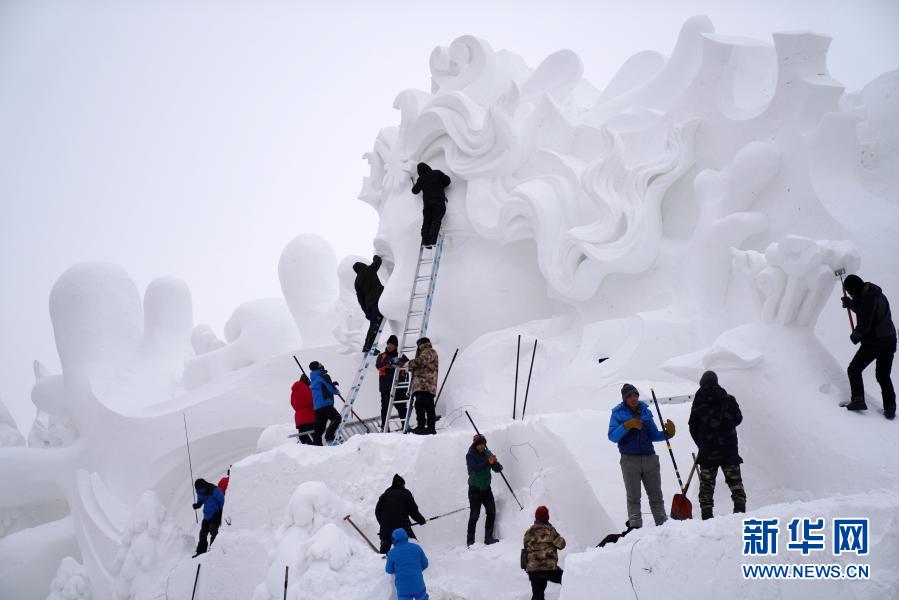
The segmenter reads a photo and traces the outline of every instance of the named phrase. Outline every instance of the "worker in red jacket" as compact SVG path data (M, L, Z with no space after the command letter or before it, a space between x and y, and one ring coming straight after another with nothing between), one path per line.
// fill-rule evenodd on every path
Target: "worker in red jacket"
M311 390L309 386L310 382L309 378L304 374L292 385L291 404L295 412L295 423L298 434L298 442L304 444L313 445L313 435L315 428L315 413L313 405L313 398Z

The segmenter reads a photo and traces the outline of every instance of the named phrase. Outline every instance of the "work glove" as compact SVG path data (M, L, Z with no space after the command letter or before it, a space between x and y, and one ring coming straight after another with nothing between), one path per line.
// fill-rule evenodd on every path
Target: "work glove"
M664 430L668 437L674 437L676 430L675 425L670 419L665 422L664 426Z
M848 309L851 308L853 302L852 298L851 298L847 296L843 296L841 299L842 304L842 308Z
M634 428L638 429L642 429L642 420L639 418L633 418L622 423L627 430L635 429Z
M495 456L491 454L488 458L488 463L491 465L495 464L497 461Z
M199 502L197 502L192 505L192 508L196 510L198 509L203 505Z
M419 525L423 525L427 523L427 519L425 518L421 519L423 520L417 521Z
M854 345L858 344L860 340L858 338L855 333L852 333L850 336L850 340L853 345Z

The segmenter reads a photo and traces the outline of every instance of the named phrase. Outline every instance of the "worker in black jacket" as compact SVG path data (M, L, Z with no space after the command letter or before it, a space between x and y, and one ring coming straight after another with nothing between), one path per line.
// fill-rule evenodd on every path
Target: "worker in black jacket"
M378 307L379 299L384 289L377 274L382 262L381 256L375 255L370 266L360 261L353 264L353 269L356 273L354 286L359 304L369 322L369 326L363 346L362 352L366 353L370 351L383 318Z
M851 343L861 345L847 368L851 391L851 399L846 409L854 411L867 409L862 374L865 368L876 360L875 373L876 379L881 387L885 417L892 420L895 416L896 406L896 397L890 374L894 355L897 348L897 338L896 329L892 321L889 303L881 288L853 274L845 278L844 287L848 295L842 298L843 307L855 311L857 320L856 325L850 337Z
M421 526L428 521L421 515L411 492L405 488L405 481L399 474L395 474L391 486L380 496L375 509L375 515L379 524L380 552L385 555L390 550L392 543L392 532L396 529L405 529L410 538L417 539L411 527L410 516Z
M440 170L435 170L423 162L417 165L418 179L414 184L412 190L413 194L422 193L423 201L423 218L421 234L423 246L430 247L436 244L442 220L446 211L446 201L445 188L449 186L451 182L450 178Z

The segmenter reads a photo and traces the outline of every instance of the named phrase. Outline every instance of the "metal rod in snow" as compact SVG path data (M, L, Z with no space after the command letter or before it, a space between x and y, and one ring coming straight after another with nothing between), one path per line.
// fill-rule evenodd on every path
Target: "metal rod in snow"
M520 510L523 510L523 506L518 499L513 490L505 475L502 471L498 471L507 486L511 494L520 508ZM464 410L465 414L471 423L476 432L476 433L480 435L480 432L474 422L467 410Z
M195 504L197 500L194 484L195 481L192 469L192 462L190 453L189 440L186 419L186 414L182 412L187 450L190 475L190 484L194 501ZM195 522L199 524L199 521L196 510L194 508L195 516Z
M522 416L522 420L524 420L529 392L529 388L530 386L533 369L534 361L536 353L537 345L538 340L535 338L532 354L527 382L525 395L523 405Z
M520 350L521 340L521 336L519 333L517 341L516 361L515 376L514 386L513 407L513 420L517 419L516 418L517 408L517 395L519 375Z
M305 370L295 355L293 357L296 363L300 369L303 375L304 375L308 376Z
M352 520L350 515L343 517L357 532L368 544L374 552L379 553L379 549L374 545L368 537Z
M283 596L283 600L287 600L288 582L288 578L289 566L285 565L284 591Z
M202 563L198 563L195 578L191 600L194 600L196 595L197 586L200 569L202 565Z
M435 400L435 409L442 393L442 390L450 373L457 355L459 351L458 347L454 353L449 366L439 389L437 396Z

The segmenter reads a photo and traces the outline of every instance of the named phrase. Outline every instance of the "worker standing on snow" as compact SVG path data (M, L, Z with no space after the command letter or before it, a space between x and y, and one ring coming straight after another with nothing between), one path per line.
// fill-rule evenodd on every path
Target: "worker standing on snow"
M532 600L544 600L544 595L548 582L561 583L563 572L558 565L558 551L565 548L566 541L549 522L549 512L547 506L539 506L535 513L535 522L524 535L523 543L527 558L524 567L531 583L532 591Z
M485 437L480 434L476 434L466 456L466 462L468 473L468 496L470 507L470 513L467 531L467 546L474 544L476 527L480 514L481 505L485 508L486 513L485 530L485 544L489 545L498 542L494 535L494 527L496 511L494 498L491 488L491 471L501 472L503 467L487 447Z
M313 445L313 439L316 419L312 392L309 386L311 382L305 373L292 385L291 394L291 405L295 412L295 424L298 436L298 443L309 445Z
M395 575L394 582L397 594L397 600L429 600L423 576L423 571L428 568L428 560L423 550L418 544L410 543L406 530L402 528L396 528L392 533L392 540L394 547L388 552L385 569L387 573Z
M392 334L387 340L385 352L381 353L376 360L376 367L379 373L379 390L381 398L381 430L384 431L389 405L390 395L396 368L398 366L402 367L408 362L408 358L404 355L400 357L398 351L398 338ZM395 401L400 401L396 405L400 418L405 420L406 416L406 389L397 389ZM400 377L407 376L405 372L401 371Z
M451 182L450 178L441 171L432 169L427 163L422 162L417 165L417 170L419 177L412 187L412 194L422 193L423 201L423 217L421 233L422 245L426 247L432 247L437 242L442 220L446 211L446 201L445 188L449 186Z
M853 310L857 316L857 323L850 337L851 343L861 345L847 368L851 391L851 399L846 408L851 411L867 410L862 373L870 363L876 361L875 372L876 380L881 386L884 414L887 419L894 419L896 408L896 394L890 376L893 359L897 348L897 332L891 318L889 302L880 287L870 282L866 283L855 274L845 277L844 288L849 295L842 298L843 307Z
M222 511L225 499L222 490L213 484L203 479L197 479L195 483L196 501L193 505L194 510L203 507L203 518L199 535L199 539L194 558L206 552L209 546L217 536L222 520ZM210 536L208 542L206 536Z
M364 354L370 351L383 317L379 310L378 301L384 289L377 274L382 262L381 256L375 255L370 266L360 261L353 264L353 269L356 273L354 285L358 301L363 312L369 322L369 326L362 349Z
M699 390L694 394L689 421L689 431L698 448L697 462L700 482L699 497L702 519L713 518L714 492L718 468L722 469L726 483L731 491L734 513L746 513L746 496L741 476L740 465L743 461L738 452L738 441L736 428L742 421L742 415L736 399L719 386L717 375L712 371L707 371L701 377Z
M313 405L315 413L315 428L313 436L313 444L323 446L322 437L330 445L333 441L337 430L342 420L340 413L334 408L334 396L339 394L336 382L332 382L325 367L317 361L312 361L309 366L311 377L310 387L313 397Z
M431 435L436 433L435 397L437 390L438 368L438 354L433 348L429 338L423 337L417 340L417 350L416 357L408 363L413 370L412 383L413 401L416 413L417 426L412 432L416 434Z
M620 462L626 492L629 527L642 528L641 496L641 483L645 487L656 526L663 524L667 519L662 492L659 457L655 454L653 443L675 436L675 424L670 420L666 420L663 431L659 430L654 423L653 416L646 403L639 400L639 392L632 384L625 384L621 390L622 402L612 409L608 432L608 439L617 444L621 455Z
M420 525L424 525L428 520L420 513L412 493L405 486L405 481L399 474L395 474L390 487L380 496L375 509L375 516L380 526L379 537L381 542L379 551L383 554L387 554L391 547L392 533L398 528L404 529L410 538L417 539L411 527L410 516Z

